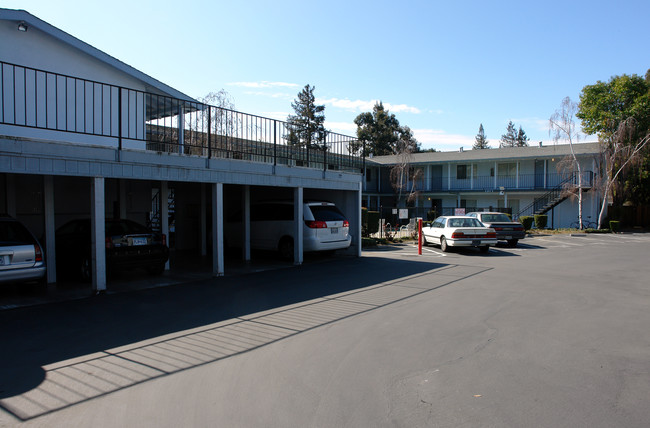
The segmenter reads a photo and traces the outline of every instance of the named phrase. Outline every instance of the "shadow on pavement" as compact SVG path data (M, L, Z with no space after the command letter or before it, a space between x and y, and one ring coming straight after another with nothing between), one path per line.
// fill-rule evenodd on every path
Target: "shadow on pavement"
M477 273L460 268L455 272L444 264L375 257L340 258L310 265L232 277L218 278L190 283L9 310L0 312L0 341L4 349L0 356L0 407L23 421L48 413L155 378L250 350L315 327L366 311L440 287ZM402 284L399 280L416 275L415 281ZM422 275L435 269L441 275Z

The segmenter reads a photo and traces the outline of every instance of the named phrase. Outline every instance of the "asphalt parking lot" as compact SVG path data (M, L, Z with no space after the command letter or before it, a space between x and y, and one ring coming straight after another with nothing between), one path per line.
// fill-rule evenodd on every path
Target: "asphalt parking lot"
M388 246L366 251L362 258L336 258L303 266L64 302L0 311L1 338L5 351L0 356L0 426L367 426L645 427L650 419L650 335L649 234L539 236L521 241L519 248L496 247L487 254L469 248L442 254L438 247L425 247L421 257L413 245Z

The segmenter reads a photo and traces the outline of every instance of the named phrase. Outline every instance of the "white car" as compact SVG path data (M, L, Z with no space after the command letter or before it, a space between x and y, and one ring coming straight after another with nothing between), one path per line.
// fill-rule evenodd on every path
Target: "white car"
M253 249L278 251L282 258L293 259L294 239L293 241L294 216L293 203L289 201L270 201L256 203L251 206L250 231L250 244ZM332 252L336 250L347 249L351 244L351 236L349 232L349 222L345 216L333 203L324 201L308 201L303 204L303 251L308 252ZM241 248L243 239L241 212L236 212L225 225L225 236L228 245Z
M497 241L496 230L486 227L476 218L465 216L442 216L435 219L430 226L422 226L423 244L433 244L440 245L442 251L447 252L450 247L477 247L483 252L487 252L490 246L496 245Z

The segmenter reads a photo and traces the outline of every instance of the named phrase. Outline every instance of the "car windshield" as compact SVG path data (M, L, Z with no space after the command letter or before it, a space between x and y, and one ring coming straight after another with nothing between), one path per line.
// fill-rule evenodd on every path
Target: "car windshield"
M510 218L507 215L503 214L483 214L481 217L482 221L485 222L491 223L496 222L511 222Z
M146 227L134 222L126 220L120 221L111 221L106 223L106 234L110 236L130 234L147 234L151 233Z
M448 227L483 227L483 226L477 219L471 218L467 218L453 219L454 218L450 219L449 218Z

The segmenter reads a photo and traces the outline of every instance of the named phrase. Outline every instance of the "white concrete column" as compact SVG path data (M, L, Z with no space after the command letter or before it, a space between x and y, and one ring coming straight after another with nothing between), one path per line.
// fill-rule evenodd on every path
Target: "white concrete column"
M205 183L201 183L200 186L200 236L201 256L207 256L207 218L206 213L207 209L206 198L206 187Z
M452 189L451 188L451 163L448 163L448 190Z
M516 162L516 188L519 188L519 162Z
M494 165L494 189L498 189L497 183L498 171L497 167L497 163L495 160Z
M53 176L44 176L44 216L45 238L46 244L45 253L47 269L47 283L56 283L56 262L55 239L55 223L54 200L54 191Z
M169 247L171 238L169 232L169 205L168 201L169 195L168 181L161 181L160 183L159 202L160 206L159 206L161 230L161 233L165 235L167 239L167 246ZM165 270L170 270L170 263L169 258L165 264Z
M91 180L91 238L92 260L92 289L96 292L102 292L106 290L106 263L105 240L106 236L105 231L105 179L102 177L93 177Z
M294 265L301 265L303 262L303 226L304 222L303 217L303 187L296 187L294 190Z
M474 190L474 182L473 178L474 174L473 175L474 169L473 171L474 165L473 163L470 163L470 189Z
M224 260L223 229L223 183L212 183L212 247L213 267L213 276L224 276Z
M242 212L243 238L243 259L247 262L251 260L251 245L250 240L251 236L250 231L250 186L246 185L243 190Z
M7 214L15 219L17 211L16 209L15 184L15 175L10 173L6 175L6 194Z

